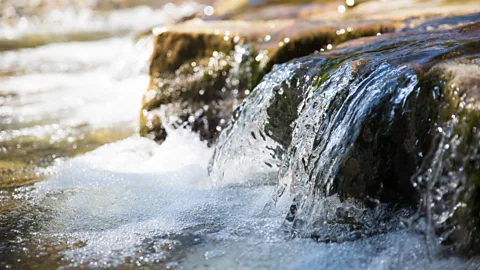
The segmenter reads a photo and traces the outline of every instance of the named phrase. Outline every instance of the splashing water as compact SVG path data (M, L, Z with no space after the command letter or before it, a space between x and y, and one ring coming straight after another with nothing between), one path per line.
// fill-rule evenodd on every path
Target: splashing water
M353 78L351 62L343 65L317 89L313 90L308 98L296 123L291 147L288 154L288 167L281 177L285 177L284 184L290 185L297 193L295 200L295 209L300 210L296 214L296 226L311 226L313 222L317 221L313 207L317 205L315 196L330 196L342 192L338 189L341 185L335 176L343 163L347 160L350 148L357 139L365 119L372 116L376 107L383 103L388 102L392 107L390 118L393 119L395 109L405 103L406 99L413 91L417 81L415 74L406 67L393 67L383 62L370 74L364 78ZM301 231L306 228L295 228Z
M430 263L425 255L425 244L420 236L404 231L382 235L359 241L334 244L317 243L307 239L291 239L280 229L284 214L288 209L291 200L279 200L275 208L264 212L264 205L270 201L276 185L224 184L213 183L206 173L207 162L212 150L194 134L183 130L172 130L166 141L160 146L144 138L134 137L107 145L87 154L57 165L58 175L37 185L32 189L18 192L17 197L28 196L33 207L40 207L42 218L35 226L39 230L34 233L35 239L40 239L44 245L67 245L66 249L61 251L61 264L73 267L109 267L123 265L155 267L222 268L314 269L320 264L327 269L384 269L390 267L397 269L415 269L420 266L429 269L447 269L453 266L463 265L466 269L474 268L475 261L467 262L454 258L447 260L443 259ZM340 203L332 200L332 207Z
M382 62L369 76L356 78L352 76L353 71L351 62L347 62L336 69L323 83L315 87L315 81L321 81L321 68L325 61L323 57L312 57L311 61L298 61L306 66L316 66L305 75L300 72L304 67L294 61L278 68L267 77L237 111L238 118L221 136L210 166L214 179L224 179L223 175L233 175L227 170L240 168L251 171L247 164L252 161L257 165L267 161L277 166L271 170L281 178L274 200L284 192L288 185L295 196L287 221L296 221L294 230L310 236L312 228L308 229L323 220L335 221L337 208L342 203L334 196L322 202L321 199L338 193L334 176L348 157L348 149L357 138L364 119L370 117L377 106L389 98L391 105L390 119L394 117L395 109L402 106L408 96L413 92L416 81L415 74L406 67L394 67ZM280 103L272 100L276 92L279 98L292 92L291 88L306 99L303 103L294 101L291 110L295 110L295 117L283 123L291 123L290 136L286 139L287 145L291 142L289 149L282 148L271 129L272 124L267 111ZM362 207L358 208L358 204L347 205L341 209L346 212L362 213L368 210ZM295 72L302 74L305 81L294 80ZM358 219L374 219L378 217L359 214ZM280 149L280 155L275 157L275 149ZM298 85L310 86L299 90ZM341 229L337 234L345 234L345 230ZM252 137L243 135L252 133ZM283 158L284 164L279 163ZM350 237L343 235L346 240ZM255 134L260 134L257 139Z
M272 138L273 132L280 133L282 128L288 129L289 127L278 126L274 118L286 118L291 121L297 117L296 108L288 108L284 115L280 115L281 111L269 112L269 106L275 97L281 97L290 93L289 89L296 89L294 94L284 97L299 104L311 82L315 79L313 75L317 72L317 68L311 68L316 61L311 61L294 61L278 66L272 73L268 74L256 88L256 89L234 112L234 121L221 135L209 168L210 176L217 182L228 181L229 176L241 177L253 172L265 173L276 172L279 166L279 159L286 147ZM289 138L282 140L288 143Z
M241 106L235 120L221 137L210 166L212 175L220 182L230 167L224 165L233 162L235 171L247 161L260 156L256 163L271 158L266 165L275 164L272 174L278 173L279 185L273 196L273 203L288 190L293 202L286 217L284 228L295 236L312 237L324 242L352 240L399 229L405 225L411 229L421 223L410 219L414 211L408 202L416 201L415 185L425 206L420 211L420 216L426 211L426 228L419 229L431 239L440 243L446 242L449 235L462 245L468 242L470 236L457 224L459 211L465 220L469 216L460 211L470 199L469 209L478 209L475 200L476 189L468 187L466 170L475 173L478 168L478 145L475 141L477 117L469 112L453 111L452 117L464 114L463 125L454 135L445 131L453 129L440 118L432 120L435 115L425 100L437 104L449 103L448 90L418 82L418 69L433 67L439 59L447 59L453 51L469 53L469 36L462 37L458 47L451 47L435 34L412 38L402 37L404 42L411 38L412 46L399 45L399 40L385 40L360 48L346 48L337 52L295 60L274 70ZM296 61L306 63L311 60L315 69L305 78L315 78L305 86L282 89L282 85L291 84L291 78L281 73L290 66L294 69L289 74L302 71L305 67L295 66ZM443 130L439 140L432 142L429 136L422 137L421 132L429 132L430 125ZM287 96L300 92L303 101L283 99L284 89ZM280 119L281 129L271 129L273 119ZM434 149L427 159L417 149ZM294 111L295 118L284 117L281 111ZM465 221L466 227L478 226L477 220ZM385 200L405 206L399 211L397 206L384 204ZM408 127L410 121L418 121L422 127ZM474 104L461 101L459 106L473 108ZM440 114L449 113L442 106ZM415 172L421 176L411 179ZM421 52L414 51L419 44ZM471 190L466 196L462 191ZM458 88L452 99L458 94ZM256 137L256 133L265 135Z

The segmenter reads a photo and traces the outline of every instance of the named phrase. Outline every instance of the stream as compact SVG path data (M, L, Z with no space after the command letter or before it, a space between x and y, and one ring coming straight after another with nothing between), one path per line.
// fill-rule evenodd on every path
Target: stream
M114 12L106 18L82 14L61 21L55 33L108 33L100 38L82 38L78 41L56 42L30 48L0 51L0 172L4 186L0 192L0 269L57 269L84 268L151 269L376 269L479 269L480 260L436 254L423 236L405 219L394 230L350 241L319 242L307 237L293 237L285 219L295 196L286 190L277 198L279 186L274 169L264 165L269 154L254 151L274 142L264 142L242 152L225 142L221 154L189 130L166 127L169 135L162 145L137 135L141 99L149 82L148 63L152 48L152 37L135 35L155 25L171 23L199 8L196 4L169 5L157 11L142 7ZM406 80L405 86L391 95L399 105L412 90L410 83L415 81L407 68L396 69L384 64L368 80L375 81L388 75L393 80ZM0 37L18 40L32 32L51 34L46 20L34 26L2 27ZM331 148L355 134L356 127L339 121L328 127L337 139L322 143L322 147ZM290 75L294 67L286 67L270 74L259 86L267 90ZM324 94L333 96L348 77L345 65ZM329 192L321 205L326 212L335 210L341 205L339 196ZM367 108L357 106L345 113L366 115ZM298 138L299 130L291 136L300 142L313 143L314 138ZM210 163L212 157L233 161L220 164ZM251 117L261 120L261 104ZM366 99L377 100L374 91ZM248 102L268 102L251 98ZM244 158L240 160L230 159L232 155ZM307 126L308 116L301 119ZM249 144L234 138L237 143ZM326 164L332 160L320 160Z

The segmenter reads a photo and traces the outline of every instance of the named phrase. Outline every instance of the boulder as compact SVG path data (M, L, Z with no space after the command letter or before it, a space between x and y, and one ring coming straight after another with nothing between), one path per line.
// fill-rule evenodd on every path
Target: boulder
M479 232L480 225L478 217L479 193L479 141L480 67L479 42L480 24L476 23L454 30L423 33L387 35L356 46L345 44L344 48L332 53L332 58L341 57L349 53L360 55L349 59L354 67L354 78L361 78L362 83L380 85L367 79L385 63L397 67L397 71L406 67L409 71L405 73L387 72L384 80L391 81L383 85L382 93L389 93L381 96L379 101L370 101L365 119L358 116L354 122L360 122L358 134L344 137L347 141L338 146L343 152L324 153L314 150L313 155L326 155L332 158L344 158L339 162L311 162L310 169L301 173L313 174L314 194L339 194L341 199L357 198L365 204L373 206L384 203L416 208L420 202L420 212L427 225L425 232L435 244L438 240L453 249L472 254L478 252ZM327 111L327 119L332 119L332 114L340 113L342 109ZM340 94L331 105L342 104ZM323 145L318 132L315 144ZM332 167L327 171L322 166L338 166L338 170ZM398 76L396 80L391 80L390 76ZM319 133L325 125L320 124ZM370 87L370 91L374 91L376 87ZM333 170L334 175L327 176ZM401 106L397 103L402 98ZM353 128L350 133L356 134ZM333 139L327 136L325 140Z
M166 117L175 116L180 125L185 124L200 133L201 138L211 142L215 141L219 131L223 129L229 121L231 112L256 85L263 76L273 65L323 49L330 49L332 45L350 39L393 31L401 27L402 23L387 21L376 21L357 23L355 28L347 27L348 23L331 25L319 22L300 20L248 21L204 21L197 19L178 24L171 27L154 29L155 45L151 60L150 70L151 82L144 97L140 119L140 134L162 142L166 137L166 132L161 119L160 106L168 107Z
M480 65L479 44L480 23L474 22L460 27L429 30L418 28L403 32L358 39L341 44L336 49L296 59L276 68L267 78L270 83L261 83L240 107L236 122L229 127L216 149L213 162L219 157L228 157L228 152L236 153L229 140L240 141L239 136L250 136L250 131L268 137L255 136L238 147L251 147L280 159L280 185L289 186L295 198L287 218L296 234L332 241L342 241L334 236L343 230L345 215L364 213L350 220L348 226L357 238L393 228L392 224L399 224L398 216L384 214L407 209L406 213L414 213L418 207L421 218L427 225L423 230L435 242L441 242L454 250L475 253L480 242L478 211L479 207L480 129ZM360 210L327 217L319 205L336 195L342 202L355 203ZM282 70L293 69L288 77L282 76ZM373 212L365 215L363 206ZM376 210L389 206L390 211Z
M438 89L440 94L438 105L434 108L436 120L432 143L420 168L412 178L412 182L419 192L420 196L421 208L424 212L425 217L430 223L427 227L427 235L437 236L441 243L448 245L454 249L468 255L478 254L480 239L480 220L478 215L480 208L480 82L480 56L475 51L480 45L478 41L470 43L470 52L474 54L454 57L438 64L431 68L423 77L423 86L432 89ZM470 31L467 26L463 31ZM438 239L432 237L432 242ZM479 25L477 23L477 34Z

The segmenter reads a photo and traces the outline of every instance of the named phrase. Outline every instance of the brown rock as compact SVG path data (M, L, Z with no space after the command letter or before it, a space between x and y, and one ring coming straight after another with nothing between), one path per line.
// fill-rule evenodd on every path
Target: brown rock
M191 119L187 125L200 133L201 138L212 142L230 119L231 112L255 86L264 74L269 71L274 64L285 62L293 58L303 56L333 44L362 36L375 35L379 32L389 32L401 27L401 23L384 21L357 23L355 29L347 27L349 23L330 25L318 22L298 20L246 21L203 21L197 19L178 24L171 27L154 29L155 39L155 48L151 59L150 72L151 80L149 88L144 98L140 120L140 134L154 139L160 142L166 138L166 131L161 125L158 108L162 105L169 105L168 116L175 116L179 118L179 124Z

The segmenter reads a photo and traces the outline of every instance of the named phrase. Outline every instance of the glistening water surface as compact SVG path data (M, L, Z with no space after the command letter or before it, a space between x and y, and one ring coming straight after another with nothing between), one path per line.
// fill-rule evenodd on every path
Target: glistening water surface
M207 168L214 150L199 140L198 136L186 130L170 130L166 141L161 145L134 134L142 95L148 83L146 63L150 53L151 40L147 37L135 43L130 35L87 42L55 43L36 48L7 51L0 54L1 70L0 147L5 176L15 163L24 173L15 177L1 194L0 266L7 268L49 268L98 267L135 268L140 267L202 269L478 269L479 261L428 254L424 236L405 226L395 231L344 243L320 243L308 238L293 238L284 222L294 196L287 191L274 205L272 201L278 186L274 170L264 164L266 154L251 152L252 158L236 163L224 162L222 170L229 172L227 178L209 177ZM287 68L271 74L260 86L267 90L290 75L291 70ZM343 205L335 194L326 198L321 205L325 213L333 212ZM31 186L13 189L19 182L30 181L31 174L48 178ZM397 70L384 65L375 75L398 71L408 77L408 70ZM179 14L191 9L182 5L175 10ZM224 154L237 155L243 154L225 150ZM36 160L39 164L32 164L26 159ZM91 149L106 142L112 142L95 149Z

